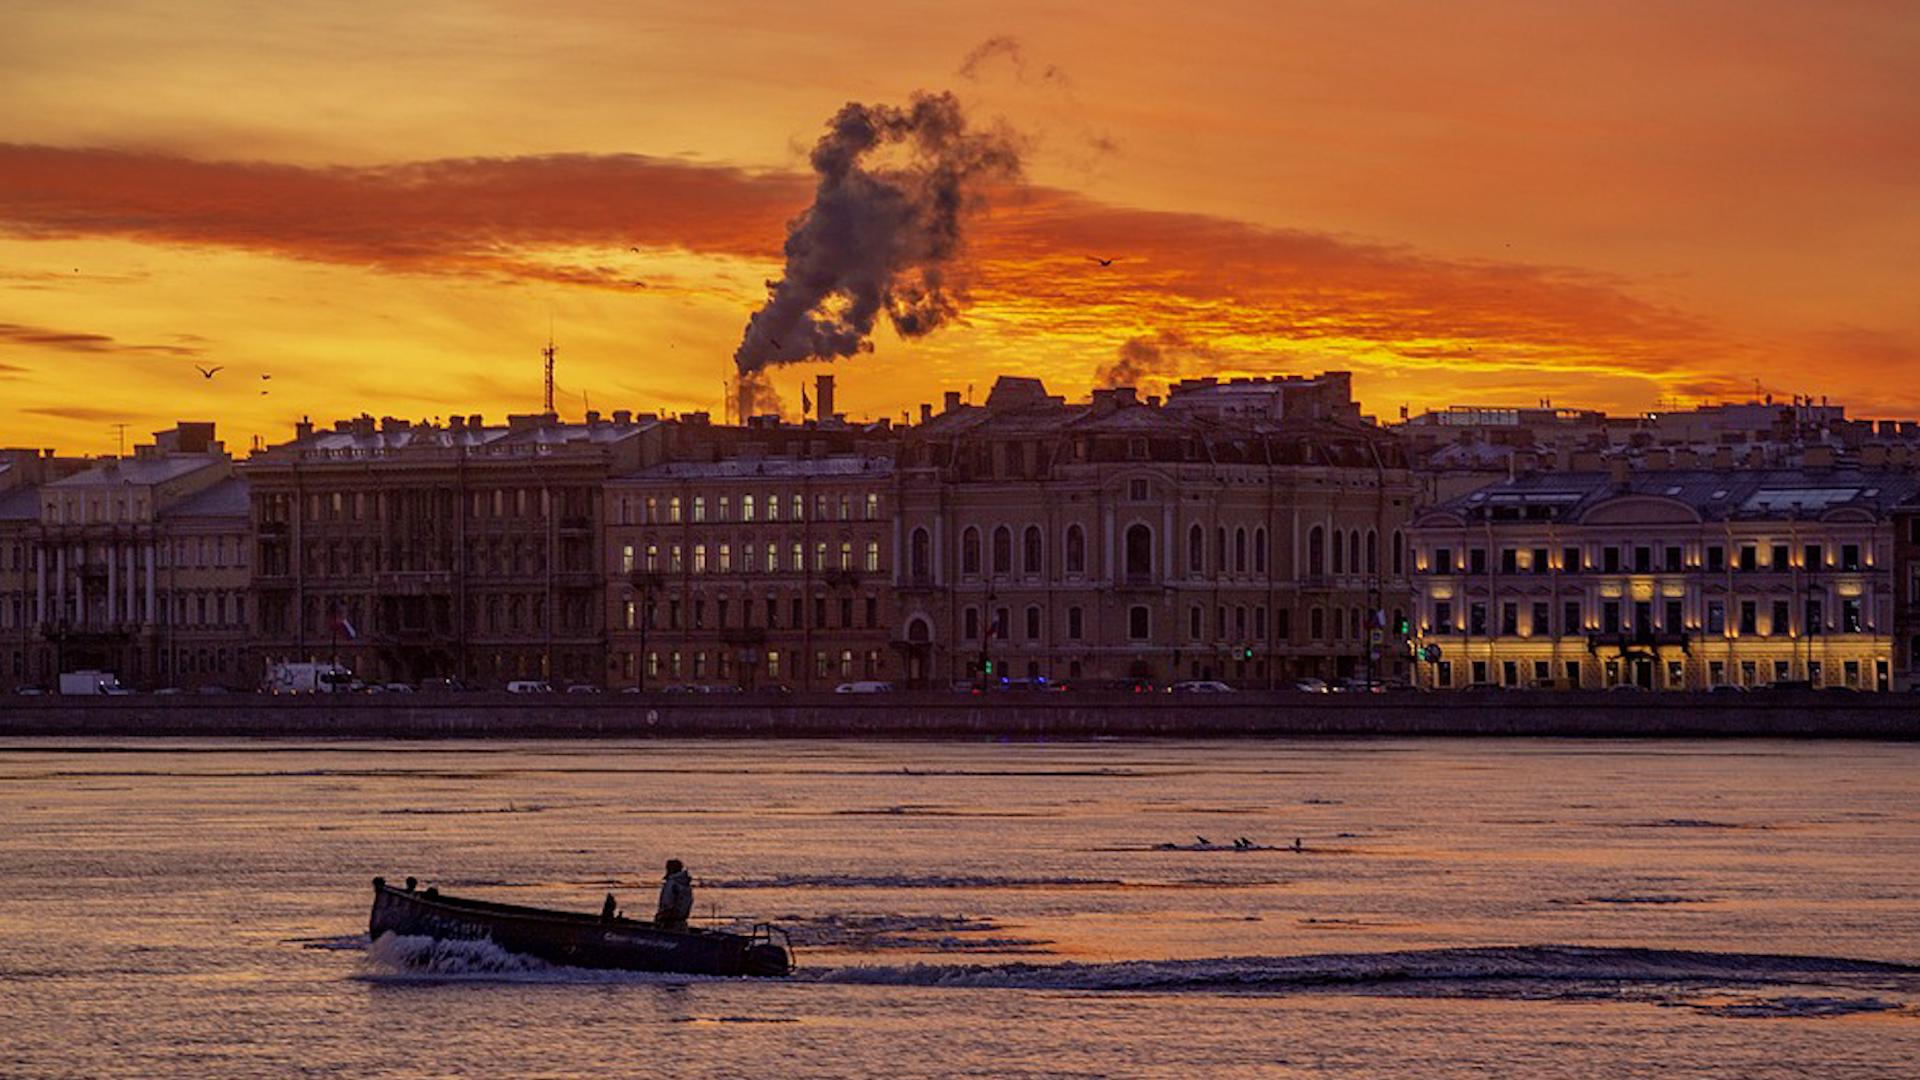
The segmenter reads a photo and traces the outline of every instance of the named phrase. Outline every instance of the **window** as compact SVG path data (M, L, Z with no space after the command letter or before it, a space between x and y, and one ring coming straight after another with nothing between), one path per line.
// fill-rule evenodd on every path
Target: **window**
M717 507L718 515L716 520L723 522L731 521L731 496L722 494L718 499Z
M1452 549L1443 547L1434 550L1434 573L1444 575L1450 575L1454 573L1453 553Z
M1739 635L1754 635L1758 633L1757 626L1757 603L1752 600L1742 600L1739 604L1738 631Z
M1039 527L1030 525L1026 528L1023 538L1023 560L1022 567L1024 574L1037 575L1044 573L1043 558L1043 537Z
M1673 633L1681 631L1684 623L1683 614L1683 602L1678 599L1669 599L1665 601L1663 627L1666 632Z
M977 576L981 569L981 558L980 535L977 528L970 526L963 530L961 538L961 573L966 576Z
M668 507L668 521L671 523L679 523L681 520L682 506L680 496L673 496L669 498Z
M693 546L693 573L705 573L707 569L707 548L704 542Z
M1149 580L1153 573L1153 540L1150 528L1144 524L1137 523L1128 527L1125 536L1125 573L1128 578L1137 581Z
M1482 575L1487 572L1488 564L1487 550L1481 548L1474 548L1469 550L1469 572L1476 575Z
M930 536L925 528L916 528L910 537L909 563L911 580L916 583L928 583L931 579Z
M1513 574L1518 572L1518 550L1513 548L1501 548L1500 553L1500 572L1504 574Z
M1563 548L1561 571L1569 573L1579 573L1582 569L1581 549L1575 545Z
M1621 569L1621 562L1620 551L1617 546L1608 546L1602 549L1602 568L1605 573L1618 573Z
M1086 548L1084 532L1078 524L1069 526L1066 535L1066 549L1065 553L1066 571L1070 574L1083 574L1086 568Z
M853 545L850 540L842 540L839 546L839 569L843 571L851 571L854 567Z
M1129 484L1129 497L1132 501L1139 502L1147 501L1149 497L1149 485L1145 479L1132 479ZM1141 443L1139 456L1144 457L1145 453L1144 441L1139 440L1133 440ZM1133 446L1130 442L1130 451Z
M1858 571L1861 567L1861 550L1859 544L1843 544L1841 548L1840 569L1844 571Z
M1518 603L1506 602L1501 605L1501 623L1500 632L1502 636L1518 636Z
M1132 640L1145 640L1150 637L1150 613L1149 608L1143 605L1135 605L1130 608L1129 615L1129 635Z
M963 613L963 640L973 641L979 638L980 629L979 610L974 607L967 607Z
M1434 606L1434 614L1435 632L1439 634L1450 634L1454 633L1453 607L1451 601L1437 601Z
M1399 530L1395 530L1392 535L1391 542L1392 549L1391 556L1392 575L1399 576L1404 574L1404 540L1403 535Z
M1725 551L1722 545L1709 545L1706 549L1706 569L1711 572L1720 572L1726 569Z
M780 521L780 500L778 495L769 495L766 500L766 520L771 522Z
M1469 606L1469 633L1478 636L1485 636L1488 631L1488 612L1487 605L1483 602L1472 602Z
M1198 603L1190 606L1189 615L1189 637L1194 640L1200 640L1203 635L1203 609Z
M1309 576L1317 578L1325 575L1325 541L1323 529L1319 526L1314 526L1309 530L1307 558ZM1439 555L1448 555L1447 549L1442 549ZM1443 573L1450 573L1450 568L1437 571Z
M1546 574L1550 568L1548 550L1544 548L1536 548L1531 550L1531 571L1536 574Z
M1755 544L1742 544L1739 549L1738 558L1738 569L1744 572L1752 572L1758 570L1758 550Z
M1196 523L1190 527L1188 535L1188 569L1191 574L1200 575L1204 573L1205 550L1204 533L1202 526Z
M1803 624L1803 631L1808 637L1823 634L1825 629L1823 609L1821 599L1808 599L1805 604L1805 616Z
M1265 574L1267 570L1267 535L1264 526L1255 529L1253 543L1253 569L1256 574Z
M1580 601L1575 600L1563 602L1561 634L1572 635L1581 633L1584 628L1582 616L1582 605Z
M1248 536L1245 528L1237 528L1234 535L1234 568L1236 573L1245 573L1248 568Z
M852 509L851 496L843 493L838 498L838 518L842 521L852 520Z
M1529 636L1545 636L1551 633L1550 622L1550 605L1546 601L1533 602L1532 609L1532 620L1529 627Z
M1029 606L1025 613L1025 627L1027 640L1036 642L1041 636L1041 609L1037 606Z
M1610 600L1603 602L1602 610L1602 631L1609 634L1618 634L1622 631L1621 618L1621 606L1619 601Z
M1806 544L1803 551L1803 568L1810 573L1822 568L1824 564L1824 553L1822 544Z
M995 527L992 537L992 572L996 575L1006 575L1012 573L1012 531L1006 526Z
M754 494L743 494L741 498L741 522L750 523L756 520L756 502Z
M864 508L866 521L879 521L879 497L878 493L868 492L865 497Z
M1067 609L1067 639L1076 641L1081 640L1084 632L1082 607L1072 606Z
M1841 602L1841 630L1845 633L1861 633L1865 629L1862 611L1862 601L1858 598L1843 598Z
M1683 556L1683 548L1678 545L1669 545L1664 548L1664 558L1663 565L1665 570L1669 572L1679 572L1684 569Z
M877 540L869 539L866 545L864 569L869 573L878 572L880 568L880 559L879 544Z
M1707 602L1705 631L1710 634L1717 635L1724 635L1726 631L1726 615L1724 601L1713 600Z
M697 523L704 523L706 519L706 504L704 495L695 495L692 501L692 522Z

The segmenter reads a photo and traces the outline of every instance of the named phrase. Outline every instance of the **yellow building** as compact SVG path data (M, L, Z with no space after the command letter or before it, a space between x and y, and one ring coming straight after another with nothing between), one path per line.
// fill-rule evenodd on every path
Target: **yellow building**
M1631 473L1618 465L1611 470L1518 476L1449 501L1418 516L1412 531L1416 601L1413 650L1428 657L1417 664L1420 683L1437 688L1487 686L1595 689L1627 684L1651 691L1806 683L1873 691L1890 688L1893 630L1893 508L1920 489L1920 481L1906 471L1841 468L1749 471L1647 470Z

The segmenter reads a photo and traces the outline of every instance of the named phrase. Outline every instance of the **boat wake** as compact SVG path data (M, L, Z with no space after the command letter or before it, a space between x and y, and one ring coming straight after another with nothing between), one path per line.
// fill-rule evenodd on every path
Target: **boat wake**
M1830 1018L1865 1013L1898 1013L1920 1018L1920 966L1832 957L1562 945L1544 945L1102 963L1055 963L856 965L799 971L787 984L1092 993L1225 993L1251 995L1341 994L1392 997L1620 1001L1675 1007L1724 1018ZM632 983L740 982L716 977L591 970L556 966L507 952L487 941L446 941L385 935L370 945L359 978L377 982L493 981L596 984Z

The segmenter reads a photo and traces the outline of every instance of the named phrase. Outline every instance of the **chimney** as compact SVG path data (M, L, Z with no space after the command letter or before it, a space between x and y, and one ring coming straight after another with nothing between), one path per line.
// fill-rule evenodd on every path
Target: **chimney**
M598 424L601 419L601 415L599 411L595 410L587 410L584 415L586 424L590 426Z
M304 416L296 423L295 432L296 439L301 439L309 437L313 434L314 427L309 417Z
M961 402L961 395L959 391L948 390L944 394L944 406L943 413L950 413L960 408Z
M448 420L448 430L452 432L459 432L463 430L465 425L465 416L458 414L452 414Z
M923 424L930 422L932 415L932 407L930 403L921 403L919 407L920 411L920 423Z
M816 376L815 413L817 418L823 420L831 418L835 415L834 398L834 376L830 374L820 374Z
M1608 469L1610 485L1615 491L1623 491L1628 487L1629 463L1624 457L1614 457L1608 461Z
M467 425L469 429L480 429L484 427L484 423L482 414L469 414L467 421Z
M612 417L615 424L623 427L631 425L633 416L631 410L621 409L613 412Z

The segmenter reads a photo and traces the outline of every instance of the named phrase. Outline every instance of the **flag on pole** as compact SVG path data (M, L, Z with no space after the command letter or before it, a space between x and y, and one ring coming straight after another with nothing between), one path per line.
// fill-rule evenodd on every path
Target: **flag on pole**
M357 639L357 631L346 615L344 607L340 605L335 605L331 618L330 629L333 634L352 640Z
M801 391L802 414L803 418L812 410L813 406L805 388L803 384Z

